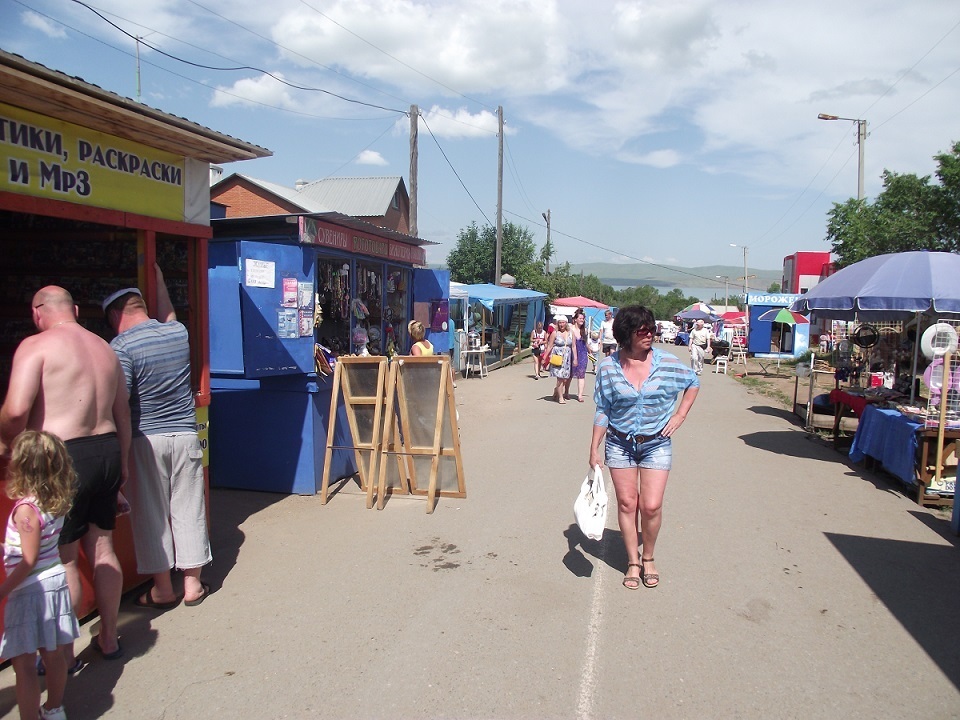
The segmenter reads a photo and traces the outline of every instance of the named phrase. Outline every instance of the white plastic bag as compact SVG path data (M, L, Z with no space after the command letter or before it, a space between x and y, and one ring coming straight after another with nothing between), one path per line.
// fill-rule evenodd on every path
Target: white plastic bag
M574 513L577 524L583 534L591 539L598 540L602 538L606 520L608 498L604 483L602 472L599 465L594 467L592 473L588 473L582 484L579 494L574 504Z

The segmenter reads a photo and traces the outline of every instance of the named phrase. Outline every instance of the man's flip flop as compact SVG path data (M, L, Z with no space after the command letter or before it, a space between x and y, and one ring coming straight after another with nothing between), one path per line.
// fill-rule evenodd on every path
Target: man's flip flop
M151 587L143 596L137 596L134 600L134 605L138 607L157 610L167 610L175 608L180 602L179 598L172 601L164 602L158 602L153 600Z
M201 582L202 594L193 600L185 600L183 605L190 607L194 607L200 605L206 598L211 592L211 588L208 584Z
M91 643L92 647L106 660L115 660L123 657L123 651L118 640L117 650L107 653L103 651L99 643L99 638L95 636Z

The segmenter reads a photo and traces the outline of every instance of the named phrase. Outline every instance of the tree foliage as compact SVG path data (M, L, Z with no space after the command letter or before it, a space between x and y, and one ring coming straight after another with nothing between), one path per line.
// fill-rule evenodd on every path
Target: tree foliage
M495 284L499 279L493 277L495 272L496 228L490 225L479 227L475 222L459 233L456 247L448 254L447 265L454 281L470 284L487 282ZM535 275L542 274L535 258L536 247L529 229L507 221L502 227L501 273L508 273L516 278L518 287L529 287Z
M960 252L960 142L954 144L951 152L937 155L937 182L932 182L930 176L921 177L884 170L882 190L874 202L851 200L834 204L828 215L827 238L831 243L839 268L876 255L914 250Z

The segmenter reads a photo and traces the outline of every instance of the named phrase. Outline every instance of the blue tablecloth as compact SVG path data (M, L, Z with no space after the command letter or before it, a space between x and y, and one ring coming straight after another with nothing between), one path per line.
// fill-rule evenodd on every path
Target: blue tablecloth
M918 443L916 432L924 426L910 420L896 410L882 409L867 404L860 418L858 428L849 452L849 458L855 462L861 462L868 456L880 462L885 470L908 484L915 484L915 468Z

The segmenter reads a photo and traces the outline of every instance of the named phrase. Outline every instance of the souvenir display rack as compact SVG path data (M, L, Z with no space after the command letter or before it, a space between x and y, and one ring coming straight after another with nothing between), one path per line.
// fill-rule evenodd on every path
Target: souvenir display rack
M136 232L103 225L18 213L0 212L0 257L17 258L17 263L4 263L0 272L0 390L5 393L14 351L21 340L36 332L30 311L30 303L36 291L47 285L59 285L69 291L78 307L78 322L89 330L109 340L113 333L104 321L101 305L102 299L119 288L139 286L138 269L138 245ZM187 267L188 242L186 238L157 234L157 260L166 278L172 302L180 320L190 329L192 325L188 296Z

